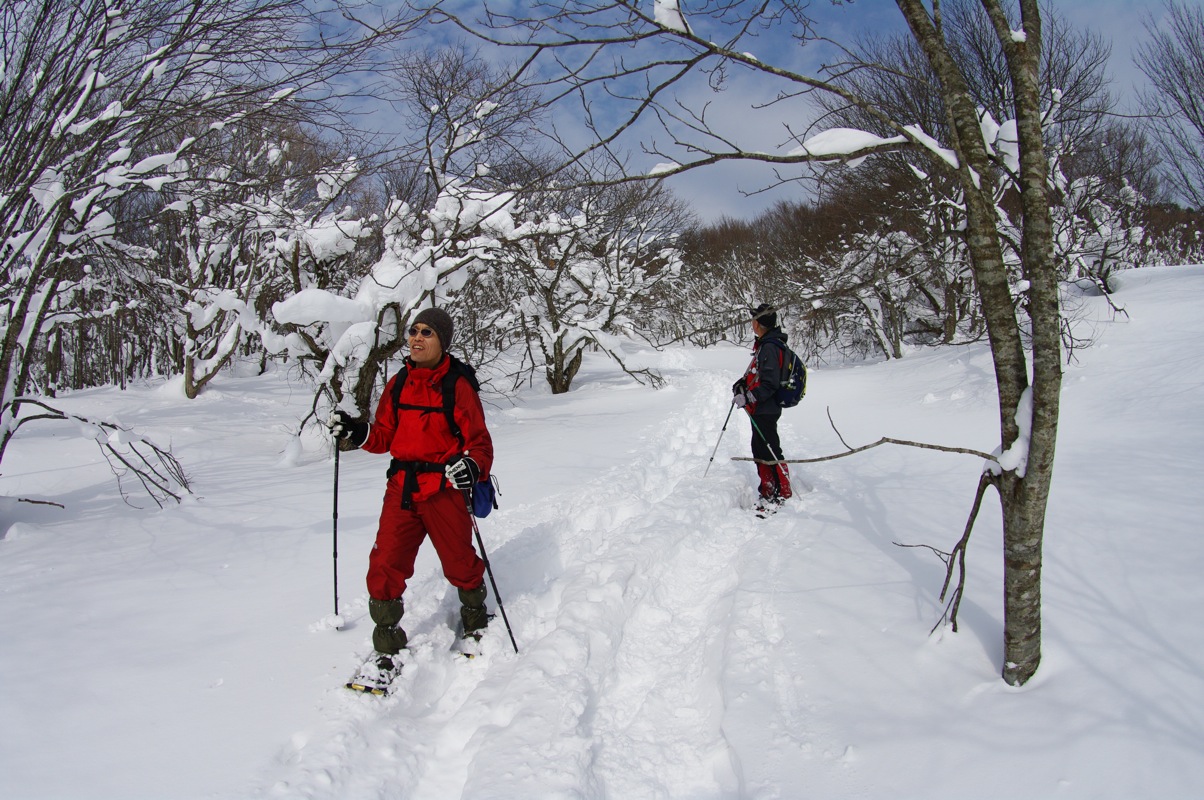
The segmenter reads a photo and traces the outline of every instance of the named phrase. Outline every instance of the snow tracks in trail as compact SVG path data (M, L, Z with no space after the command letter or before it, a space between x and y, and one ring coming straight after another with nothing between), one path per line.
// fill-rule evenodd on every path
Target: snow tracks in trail
M798 519L800 500L769 521L752 514L751 470L729 464L728 457L745 449L748 429L734 416L709 477L702 478L726 410L727 377L696 371L677 380L668 418L643 434L629 461L585 481L574 490L496 514L482 523L491 561L521 653L515 655L499 614L485 636L485 654L469 662L451 655L456 600L438 572L417 575L407 595L406 623L412 639L405 669L388 698L364 697L333 689L322 700L326 729L295 737L263 792L266 796L343 798L734 797L745 793L739 750L766 747L763 733L793 694L788 673L770 661L783 630L758 584L741 604L742 579L761 581L765 564ZM733 685L743 695L775 695L762 704L727 697ZM755 720L730 719L732 704L762 716ZM363 639L372 624L362 615L357 624ZM744 744L734 747L727 737L729 727ZM364 614L362 599L351 616Z

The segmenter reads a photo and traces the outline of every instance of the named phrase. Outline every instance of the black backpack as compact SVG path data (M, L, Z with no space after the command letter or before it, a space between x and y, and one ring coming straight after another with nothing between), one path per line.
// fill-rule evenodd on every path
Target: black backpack
M408 375L408 367L404 364L397 372L393 383L392 396L395 414L395 425L401 409L431 412L440 411L444 413L450 431L459 442L462 449L465 445L465 439L462 431L454 418L455 388L456 381L461 377L467 380L474 392L480 392L480 383L472 366L461 361L449 353L449 369L441 380L442 406L420 406L401 403L400 398L403 387ZM496 496L495 478L491 476L490 480L477 482L472 491L473 511L474 516L482 518L488 515L490 511L499 507Z
M805 394L807 379L807 371L803 360L795 353L780 339L767 339L766 343L771 343L780 348L781 352L781 378L779 386L774 395L775 400L781 408L790 408L796 406Z

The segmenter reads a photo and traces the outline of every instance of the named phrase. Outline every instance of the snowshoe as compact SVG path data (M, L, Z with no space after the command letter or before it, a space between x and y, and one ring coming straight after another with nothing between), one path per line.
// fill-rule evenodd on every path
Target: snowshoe
M453 651L465 658L471 659L481 654L481 640L485 631L485 626L461 635L457 640L453 646ZM493 614L488 614L486 624L495 617Z
M388 694L392 682L401 671L403 664L399 655L374 652L372 656L362 664L355 676L345 684L349 690L381 696Z
M755 505L755 512L757 517L762 519L767 518L773 515L781 508L785 501L783 498L763 498Z

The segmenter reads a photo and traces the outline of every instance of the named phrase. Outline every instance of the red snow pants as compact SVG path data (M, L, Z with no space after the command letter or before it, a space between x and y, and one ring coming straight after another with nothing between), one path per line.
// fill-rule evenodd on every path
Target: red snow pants
M426 499L413 500L409 509L402 508L402 475L388 482L375 542L370 554L367 581L368 592L373 599L386 601L401 598L414 571L415 561L422 542L429 536L439 558L446 578L455 587L471 591L483 583L485 566L472 545L472 522L462 492L446 486Z

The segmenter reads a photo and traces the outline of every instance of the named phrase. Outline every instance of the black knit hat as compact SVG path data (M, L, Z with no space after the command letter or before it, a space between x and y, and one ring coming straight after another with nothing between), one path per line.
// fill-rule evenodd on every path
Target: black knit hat
M454 325L450 316L443 309L433 308L428 308L421 311L415 318L413 324L425 324L434 330L438 336L442 349L447 350L452 341L454 330Z
M767 303L763 303L754 308L749 310L749 315L751 320L755 320L767 328L771 329L777 327L777 312L775 307Z

